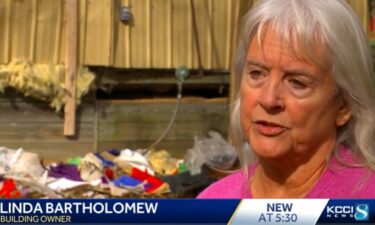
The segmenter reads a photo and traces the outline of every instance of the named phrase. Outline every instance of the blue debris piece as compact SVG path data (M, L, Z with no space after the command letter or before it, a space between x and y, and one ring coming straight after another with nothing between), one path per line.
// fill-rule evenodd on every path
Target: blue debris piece
M113 183L117 186L121 186L119 187L123 186L134 187L142 183L143 182L139 180L126 175L124 175L120 177L113 181Z
M106 167L114 167L115 165L116 164L112 161L106 159L98 153L95 153L95 156L99 158L101 161L103 166Z
M120 150L116 149L109 149L111 150L107 150L107 152L115 156L119 156L121 152Z

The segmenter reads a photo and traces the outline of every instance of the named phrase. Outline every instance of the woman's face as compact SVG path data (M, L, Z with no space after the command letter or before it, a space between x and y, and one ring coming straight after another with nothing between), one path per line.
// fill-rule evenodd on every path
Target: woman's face
M335 143L337 127L346 123L350 117L351 113L342 103L337 96L335 89L335 84L331 74L313 63L295 58L291 51L281 46L274 32L269 29L265 34L262 47L258 45L256 38L252 41L248 50L241 83L240 108L240 115L242 128L254 152L259 156L265 158L277 158L290 154L297 155L315 152L322 148L332 148ZM324 49L320 49L322 59L324 59Z

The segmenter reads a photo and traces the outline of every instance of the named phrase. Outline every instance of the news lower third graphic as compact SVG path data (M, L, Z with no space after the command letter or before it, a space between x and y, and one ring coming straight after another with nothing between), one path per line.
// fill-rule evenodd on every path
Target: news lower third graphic
M233 225L264 224L268 225L277 224L313 225L318 224L375 224L375 199L352 199L348 200L312 199L256 199L236 200L232 199L218 200L174 199L0 199L0 224L81 224L171 224L228 224Z
M362 199L352 200L306 199L250 199L248 200L242 200L239 206L231 220L230 224L233 225L258 224L268 224L272 225L277 224L292 224L305 225L309 224L313 225L318 224L375 224L375 200L364 200Z

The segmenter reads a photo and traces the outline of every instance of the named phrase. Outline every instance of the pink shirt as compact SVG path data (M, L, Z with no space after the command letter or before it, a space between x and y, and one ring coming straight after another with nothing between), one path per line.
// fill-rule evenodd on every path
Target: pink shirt
M317 183L305 198L375 198L375 174L367 169L362 167L345 167L338 163L335 157L332 157L329 165ZM209 186L204 191L199 194L197 198L234 198L238 199L247 198L252 198L250 191L244 191L243 185L246 181L241 170L225 177ZM347 162L353 162L354 160L351 151L343 147L340 148L341 157ZM255 167L251 167L249 171L250 178L255 171Z

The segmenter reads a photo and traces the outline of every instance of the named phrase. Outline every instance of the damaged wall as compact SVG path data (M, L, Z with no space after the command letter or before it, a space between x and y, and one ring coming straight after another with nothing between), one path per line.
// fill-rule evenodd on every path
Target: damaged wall
M67 138L61 134L64 124L62 115L55 112L46 103L31 99L22 97L11 91L5 91L6 95L0 97L0 146L11 148L22 148L26 151L38 153L42 159L61 161L73 156L83 156L87 153L97 150L101 151L114 148L121 149L129 148L134 149L147 147L153 143L165 129L173 112L175 105L175 99L153 100L101 100L96 103L93 95L86 96L77 111L77 135L71 138ZM158 145L156 149L166 149L172 155L176 157L183 157L187 149L191 148L194 144L193 135L205 136L209 130L215 130L226 136L227 129L227 103L225 98L208 100L201 98L187 98L183 100L175 122L165 139Z
M168 124L175 108L176 99L145 99L143 100L106 100L98 101L98 148L102 149L127 147L132 148L147 148L157 140L167 127ZM196 98L183 98L181 102L175 122L168 133L163 140L157 147L159 149L166 149L172 155L176 157L183 157L187 149L192 148L194 143L194 135L207 136L209 130L216 130L226 138L227 133L228 117L227 98L210 99Z
M98 101L92 96L84 100L77 113L77 136L69 139L62 135L64 123L62 115L57 114L44 103L31 99L26 99L7 92L0 96L0 145L12 148L24 147L26 151L38 152L43 158L62 159L91 152L96 149L101 150L108 148L131 148L146 147L154 141L166 126L174 109L175 99L139 101L126 100L112 101ZM198 63L192 26L191 6L189 0L79 0L79 64L124 68L173 68L183 65L197 69ZM64 61L66 19L64 9L65 0L0 0L0 64L8 64L15 60L25 60L37 64L63 65ZM205 69L215 69L229 71L233 42L237 17L251 1L245 0L195 0L195 5L202 60ZM193 134L204 135L212 128L227 136L227 99L223 98L215 101L205 99L187 100L182 104L175 125L160 146L181 157L185 151L193 145ZM365 27L367 27L367 0L347 0L359 14ZM130 6L134 21L128 25L119 20L119 6Z
M0 95L0 146L11 148L22 148L26 151L38 153L41 158L49 160L62 160L72 156L83 155L93 150L94 146L94 101L87 98L84 99L82 105L78 107L77 114L77 125L78 135L70 139L66 138L62 133L64 125L63 115L57 113L49 107L48 103L29 98L25 98L10 90L6 90L5 95Z

